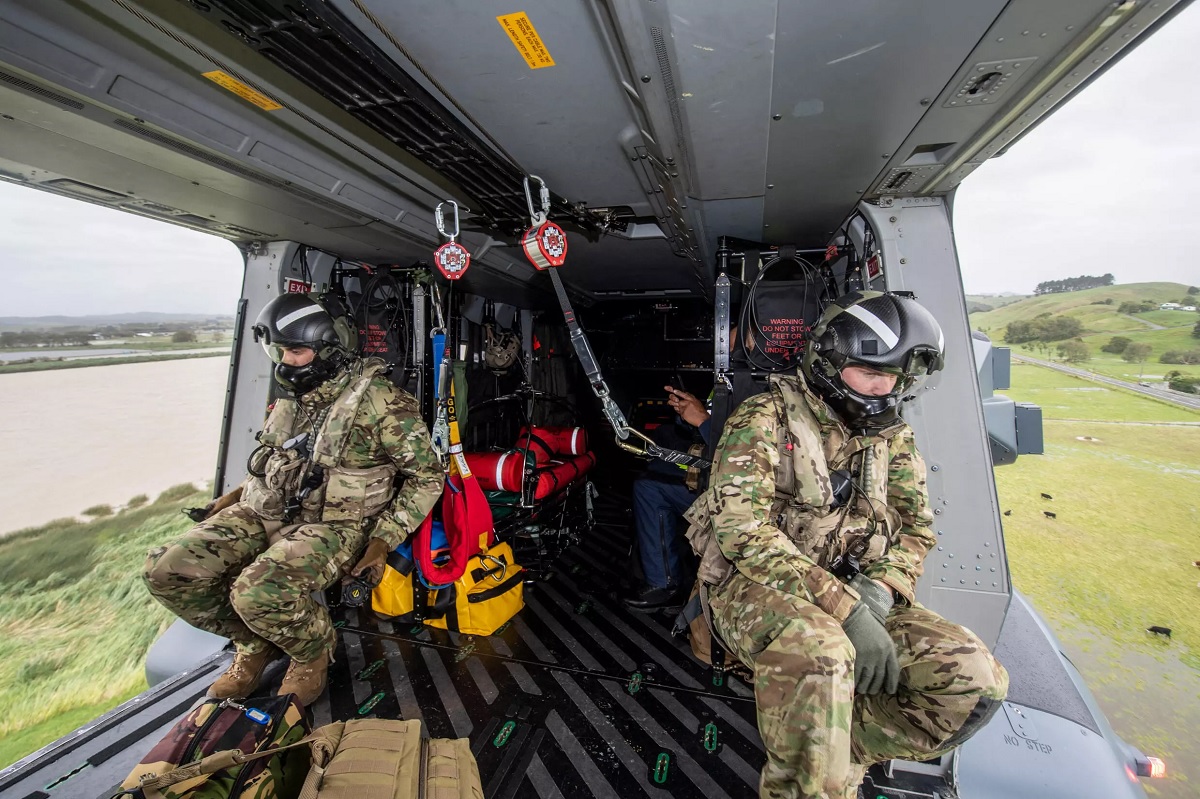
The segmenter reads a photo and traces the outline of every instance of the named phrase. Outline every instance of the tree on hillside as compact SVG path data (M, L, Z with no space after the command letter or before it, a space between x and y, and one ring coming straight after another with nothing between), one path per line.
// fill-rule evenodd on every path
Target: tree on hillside
M1143 363L1149 356L1152 352L1152 346L1147 343L1130 343L1124 350L1122 354L1122 359L1130 363Z
M196 336L194 332L190 330L178 330L172 336L172 342L177 343L188 343L196 341Z
M1012 344L1019 344L1034 340L1038 337L1030 321L1015 321L1007 324L1003 337L1005 342Z
M1066 361L1072 363L1077 363L1086 361L1090 359L1090 351L1086 344L1080 339L1071 339L1058 345L1057 350L1060 356Z
M1187 295L1195 295L1200 294L1200 287L1190 286L1187 290Z
M1046 281L1038 284L1035 289L1035 295L1042 295L1052 293L1059 293L1082 290L1097 287L1114 285L1114 276L1110 273L1100 276L1092 276L1082 275L1078 277Z
M1077 337L1082 333L1083 329L1082 323L1076 318L1065 316L1054 316L1043 320L1040 326L1039 338L1044 341L1054 341Z
M1046 342L1058 341L1079 336L1083 331L1082 323L1076 318L1065 316L1054 316L1045 312L1032 320L1010 322L1005 331L1004 340L1008 343L1018 344L1038 340Z
M1122 302L1118 308L1118 312L1122 314L1134 314L1156 310L1159 306L1151 301L1135 302L1128 301Z
M1191 334L1192 338L1200 338L1200 320L1195 325Z
M1119 354L1123 353L1128 345L1131 343L1131 339L1120 336L1113 336L1107 344L1101 346L1101 351L1106 353Z
M1168 387L1173 390L1187 393L1200 394L1200 378L1195 378L1179 376L1168 381Z
M1200 350L1183 351L1173 350L1168 350L1159 356L1159 362L1166 364L1180 364L1193 365L1200 364Z

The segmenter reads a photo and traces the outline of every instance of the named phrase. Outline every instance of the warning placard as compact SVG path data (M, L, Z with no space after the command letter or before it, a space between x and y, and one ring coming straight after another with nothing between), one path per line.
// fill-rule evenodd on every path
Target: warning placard
M516 13L498 16L497 19L531 69L536 69L556 65L525 11Z
M223 71L217 70L203 73L203 76L251 103L267 111L281 110L283 106Z

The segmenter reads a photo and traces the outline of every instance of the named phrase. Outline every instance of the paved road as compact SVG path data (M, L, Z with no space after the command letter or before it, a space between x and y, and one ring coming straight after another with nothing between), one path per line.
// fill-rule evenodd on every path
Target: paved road
M1140 318L1129 314L1120 314L1120 315L1141 323L1153 330L1161 330L1166 329L1166 327Z
M1091 380L1098 383L1110 385L1146 395L1183 407L1200 410L1200 395L1193 395L1162 388L1140 386L1136 383L1103 376L1078 368L1014 353L1011 357L1015 361L1022 361L1054 369L1058 371Z

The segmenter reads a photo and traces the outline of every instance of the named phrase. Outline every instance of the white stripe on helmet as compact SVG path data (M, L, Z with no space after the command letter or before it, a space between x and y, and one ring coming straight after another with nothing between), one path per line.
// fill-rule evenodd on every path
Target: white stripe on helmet
M866 324L886 345L890 351L898 342L898 336L876 315L858 305L853 305L845 310Z
M294 311L278 320L277 325L277 329L281 332L287 327L293 323L313 314L325 312L319 305L312 305Z

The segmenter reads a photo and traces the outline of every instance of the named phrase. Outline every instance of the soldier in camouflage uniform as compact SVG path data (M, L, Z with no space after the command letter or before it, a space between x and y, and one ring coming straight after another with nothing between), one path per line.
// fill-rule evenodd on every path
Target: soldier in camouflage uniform
M935 543L925 487L926 471L911 430L898 415L899 404L922 378L942 367L944 337L935 319L912 298L863 291L831 304L812 333L800 375L772 379L771 391L746 400L729 419L716 453L708 491L688 510L689 538L701 560L699 574L714 632L734 655L753 670L759 727L768 756L760 781L760 797L854 797L868 764L892 758L928 759L961 743L989 719L1007 693L1007 674L976 635L917 604L913 593L926 554Z
M311 596L348 574L380 573L386 555L423 522L441 493L444 475L415 399L385 378L386 365L379 359L354 359L349 329L306 295L288 294L271 301L258 317L254 332L276 364L275 379L293 397L277 399L259 436L260 447L251 455L240 501L198 524L175 543L149 552L144 577L152 595L188 623L232 640L237 652L231 667L213 684L208 695L219 698L245 698L256 689L264 667L282 651L292 659L279 693L295 693L306 706L321 694L336 638L328 612Z

